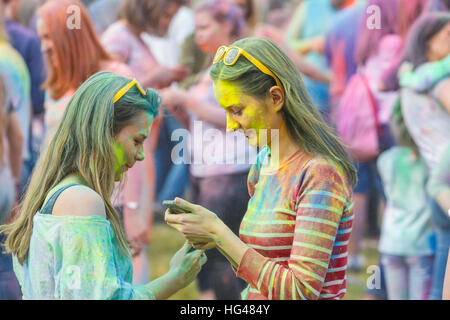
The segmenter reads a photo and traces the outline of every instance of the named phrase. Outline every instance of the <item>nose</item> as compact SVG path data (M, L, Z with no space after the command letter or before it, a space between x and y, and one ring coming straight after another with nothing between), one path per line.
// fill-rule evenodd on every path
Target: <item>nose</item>
M142 145L136 157L136 161L143 161L145 159L145 155L143 146Z

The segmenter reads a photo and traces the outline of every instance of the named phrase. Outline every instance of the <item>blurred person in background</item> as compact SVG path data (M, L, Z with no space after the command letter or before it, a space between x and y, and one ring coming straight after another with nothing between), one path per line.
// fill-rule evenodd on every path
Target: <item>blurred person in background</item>
M48 76L44 84L47 94L45 104L45 135L42 146L45 150L59 125L68 102L80 84L93 74L101 70L108 70L130 75L130 71L126 66L115 61L103 48L93 29L91 20L85 7L78 0L50 0L40 7L37 13L37 29L42 45L42 49L45 59ZM77 5L80 9L80 28L67 28L67 7Z
M182 80L187 74L186 67L169 67L159 64L155 57L141 37L144 32L152 33L159 33L162 29L166 32L172 18L176 13L178 7L174 1L158 0L123 0L120 12L120 19L109 26L101 36L101 42L109 54L119 61L126 64L132 71L134 75L144 88L153 88L160 89ZM154 160L154 154L156 147L161 119L159 117L154 120L151 137L145 141L144 148L146 156L145 160L135 165L128 173L128 179L125 184L124 189L123 211L125 227L135 243L136 249L134 260L134 275L133 284L149 282L149 262L147 256L147 247L151 239L151 228L153 221L153 208L155 197L155 188L156 178Z
M9 12L7 12L9 18L21 24L25 27L29 28L36 31L36 12L39 7L44 4L48 0L10 0L10 7Z
M406 40L410 27L421 14L428 11L432 11L436 6L431 5L433 1L425 0L397 0L397 6L401 9L401 13L398 18L398 34L402 41L402 49ZM391 63L391 67L386 70L382 75L379 87L381 91L398 91L399 89L398 69L403 61L403 49L400 52Z
M448 161L444 156L450 140L450 12L438 12L426 14L416 21L411 28L405 47L404 58L404 63L400 68L401 103L403 116L406 126L420 153L425 160L431 177L439 176L437 172L445 172ZM430 299L435 300L442 300L442 291L448 251L450 244L450 218L447 212L448 208L440 206L436 198L440 193L443 184L438 184L438 188L433 184L427 188L432 198L432 219L436 233L436 253L433 274L433 281Z
M31 156L29 146L31 117L32 113L31 98L31 88L29 71L21 55L9 44L8 34L2 21L2 36L0 39L0 73L3 77L4 83L8 96L18 118L23 139L23 144L19 144L22 150L17 150L18 145L12 145L10 148L16 147L9 151L16 155L21 155L21 160L10 163L18 197L27 179L27 173L24 169L25 164L29 161ZM3 22L3 9L4 4L1 0L0 5L0 11L1 19Z
M429 0L428 3L428 10L431 11L449 11L450 9L450 1L448 0Z
M366 11L362 19L358 32L355 52L358 75L362 75L366 81L367 87L373 97L376 104L376 111L380 126L384 125L387 130L396 96L395 92L391 93L382 93L379 89L380 78L384 70L388 68L393 59L401 49L401 40L397 34L397 25L398 9L395 1L385 0L369 0L366 6L377 5L380 9L380 28L369 29L366 24L371 12ZM363 266L364 262L360 253L361 244L368 219L368 209L371 190L376 190L375 194L378 199L383 196L383 190L376 166L376 157L368 159L355 159L358 175L358 183L354 190L355 215L354 228L349 245L349 269L354 271L359 272ZM383 131L388 146L392 145L391 137L388 130Z
M329 90L330 118L330 124L335 125L335 114L340 98L343 93L348 82L352 75L356 73L357 69L357 65L355 59L355 50L359 28L364 15L364 11L366 7L364 3L360 1L356 4L340 11L333 17L326 35L325 41L324 54L331 72L331 76Z
M119 12L121 5L122 0L93 0L87 8L90 14L96 31L100 35L112 24L118 20L119 16Z
M208 68L204 73L199 83L192 86L189 90L175 89L168 89L161 91L163 106L169 109L191 133L189 156L195 162L190 164L192 201L214 210L230 227L236 235L239 229L239 224L245 212L249 197L246 189L248 172L251 165L246 161L248 146L242 133L238 134L237 140L245 144L238 143L235 152L235 143L229 143L235 137L230 133L225 134L226 122L226 113L218 104L214 94L212 81L210 77ZM242 12L238 6L225 0L207 0L199 4L195 9L195 39L197 44L201 49L212 57L220 46L230 44L244 34L245 28L245 23ZM236 277L231 267L227 261L216 249L207 253L209 262L199 274L200 299L237 300L240 296L240 292L244 287L244 283ZM222 134L220 142L207 134L215 130L217 134ZM195 163L196 159L201 159L201 163ZM200 123L201 129L196 128Z
M242 11L244 19L246 22L246 30L244 36L251 36L253 33L255 28L259 21L257 16L256 11L254 0L227 0L229 1L240 7Z
M22 170L21 189L21 195L24 189L38 156L38 149L34 138L33 123L41 127L44 113L44 105L45 91L41 87L45 79L44 61L40 47L40 41L35 32L13 20L16 17L20 1L16 0L2 0L5 6L6 16L5 22L10 44L20 53L26 64L30 75L32 111L29 134L27 138L27 146L29 155L25 162Z
M265 2L261 12L255 15L260 19L254 19L255 23L255 26L252 30L252 36L265 37L269 38L277 43L289 57L292 60L299 71L306 76L314 80L322 83L326 83L330 81L330 75L329 71L316 66L312 62L308 61L307 57L300 55L286 44L284 40L284 35L291 19L291 7L284 0L271 0Z
M0 183L2 187L0 189L0 225L12 222L15 217L13 206L17 204L16 199L17 195L17 191L14 184L14 178L12 173L10 164L15 162L20 163L23 140L22 134L17 116L13 110L13 106L7 95L5 84L0 74ZM21 299L21 293L19 284L13 270L12 258L11 254L4 253L0 246L0 300L16 300ZM0 245L4 243L5 239L4 235L0 233ZM2 27L0 25L0 38L2 35Z
M449 256L447 263L445 278L444 282L443 295L442 299L445 300L450 300L450 249L449 247L449 252L448 256Z
M0 2L0 120L0 225L12 222L17 216L16 206L19 193L23 158L23 149L24 139L19 118L15 111L21 106L16 103L21 100L21 93L17 89L17 85L13 81L24 81L25 86L27 79L23 61L18 53L8 45L8 36L3 19L3 2ZM19 284L13 270L12 255L4 252L0 246L0 300L16 300L21 299L21 292ZM0 233L0 245L4 244L5 237ZM9 65L14 63L18 65Z
M318 68L325 70L328 69L323 53L325 37L330 21L337 12L353 4L356 0L304 0L298 6L286 31L285 40L290 49L306 57L308 61ZM315 105L327 119L329 109L329 95L328 93L329 87L328 83L319 82L308 77L303 78L305 86ZM316 22L321 20L321 24Z
M434 255L434 232L431 221L431 209L426 188L428 177L428 171L424 159L419 153L417 147L408 132L403 119L400 102L395 105L392 116L391 129L396 141L396 145L381 154L377 160L377 167L381 177L386 198L386 206L384 212L379 247L387 291L388 300L428 300L431 290Z
M145 32L142 34L142 38L153 54L158 63L166 67L176 67L181 65L182 56L182 47L187 38L194 33L194 13L192 9L188 7L189 2L185 0L170 0L174 8L175 14L172 15L168 14L166 8L162 6L159 8L162 12L155 12L154 15L160 18L158 30L154 30L152 34ZM173 132L183 127L171 113L164 109L162 113L161 121L158 134L157 146L154 154L155 160L156 182L156 193L154 206L154 210L160 213L154 217L161 217L165 209L161 204L163 200L170 199L183 195L189 183L189 174L188 165L183 163L173 163L171 159L171 153L177 142L171 140ZM170 85L176 87L180 84L175 82Z

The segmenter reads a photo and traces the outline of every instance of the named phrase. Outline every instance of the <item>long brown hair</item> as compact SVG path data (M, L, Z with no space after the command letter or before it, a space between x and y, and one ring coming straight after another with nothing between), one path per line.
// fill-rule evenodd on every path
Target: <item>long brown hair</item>
M349 156L338 138L322 118L318 110L312 102L304 86L299 73L292 62L275 42L267 38L261 37L251 37L236 41L233 45L246 50L276 75L283 85L285 93L285 104L282 110L283 119L290 135L304 153L321 155L340 165L352 184L356 185L357 179L356 170ZM271 87L276 85L275 80L270 76L263 73L245 58L239 58L233 66L227 66L222 63L214 64L210 72L212 80L225 80L233 82L246 94L260 98L266 97Z
M71 99L65 111L61 122L46 151L40 158L33 172L23 200L19 206L20 217L11 224L0 226L0 233L5 233L7 237L5 243L6 252L15 255L21 264L27 259L33 227L33 219L35 215L41 208L49 191L70 174L76 174L84 181L86 186L98 193L103 199L106 211L106 217L110 222L123 253L130 256L129 248L117 214L111 202L111 198L114 188L114 167L115 159L113 149L114 139L123 127L131 123L136 115L140 112L145 112L156 117L160 101L158 94L153 89L148 89L144 97L136 87L131 88L119 101L113 104L113 98L116 93L127 84L130 80L111 72L99 72L91 77L83 84L79 88Z
M89 77L100 70L100 65L101 61L112 59L102 46L94 29L89 13L81 2L74 0L50 0L43 5L37 12L38 17L41 18L46 25L50 39L54 42L53 54L56 61L56 65L47 60L49 74L43 88L49 88L50 96L54 99L59 99L69 90L75 90ZM80 23L79 28L70 28L67 26L71 5L75 8L79 8L79 21Z

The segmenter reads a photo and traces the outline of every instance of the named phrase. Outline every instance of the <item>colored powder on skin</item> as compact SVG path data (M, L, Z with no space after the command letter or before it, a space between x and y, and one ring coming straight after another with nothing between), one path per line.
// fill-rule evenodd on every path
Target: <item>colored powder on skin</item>
M270 132L272 120L270 114L265 112L264 103L256 98L243 93L241 89L230 81L220 80L216 80L213 84L215 94L219 104L227 111L227 130L234 130L240 127L245 130L253 129L256 134L256 142L249 138L249 143L253 145L259 145L261 141L260 130L266 129L268 134ZM239 123L233 119L233 115L230 116L229 109L234 106L243 108L240 116ZM270 143L270 140L266 142Z
M126 158L125 151L123 145L116 141L115 141L113 146L115 158L114 166L114 170L115 174L119 173L119 172L123 165L125 165L127 159Z

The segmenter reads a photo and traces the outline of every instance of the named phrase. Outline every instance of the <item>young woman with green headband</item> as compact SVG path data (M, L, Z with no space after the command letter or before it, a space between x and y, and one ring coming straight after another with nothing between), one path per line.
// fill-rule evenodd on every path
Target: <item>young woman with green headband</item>
M5 251L12 254L15 273L20 283L24 299L165 299L194 280L206 258L200 249L188 253L190 246L186 243L171 260L169 272L148 284L132 286L133 271L130 249L119 221L119 217L111 202L115 182L122 180L123 174L137 162L144 159L143 144L149 133L160 102L158 94L150 89L144 92L135 80L130 80L110 72L98 72L82 84L71 99L60 124L45 153L40 158L20 207L20 215L14 223L0 227L0 232L6 234Z
M266 38L255 38L241 39L229 47L221 47L216 54L211 72L216 98L227 114L227 130L243 130L252 146L265 146L259 154L249 174L248 187L251 198L237 237L215 214L207 209L178 198L174 201L191 212L187 214L174 214L168 209L165 215L166 222L184 234L189 241L198 249L218 248L231 263L238 276L250 284L242 293L242 299L341 299L346 291L347 244L352 230L352 186L356 181L356 173L351 161L340 142L325 123L305 90L300 75L291 61L274 42ZM270 137L278 135L278 140Z

